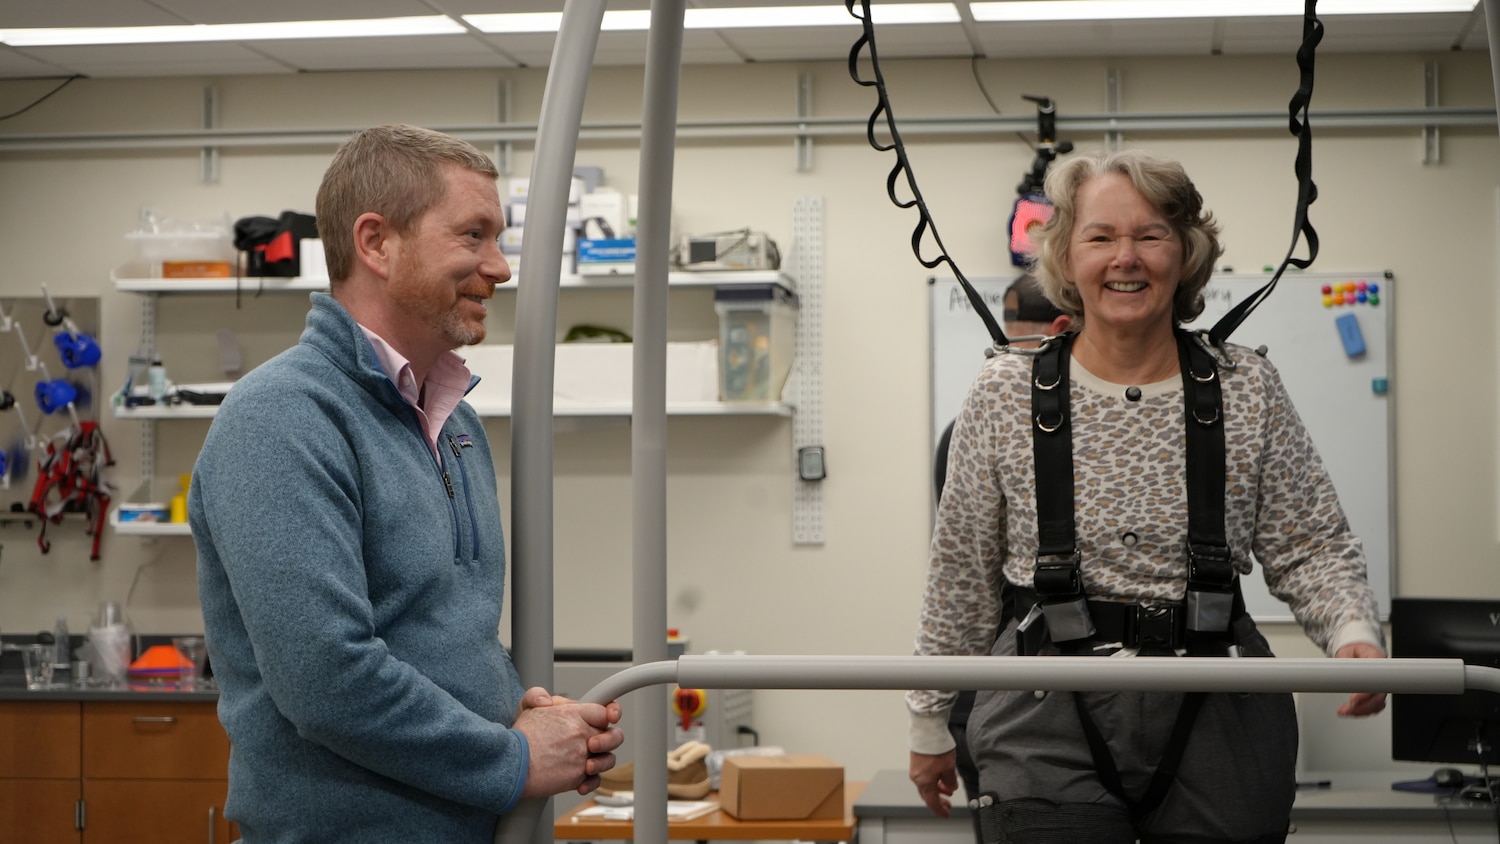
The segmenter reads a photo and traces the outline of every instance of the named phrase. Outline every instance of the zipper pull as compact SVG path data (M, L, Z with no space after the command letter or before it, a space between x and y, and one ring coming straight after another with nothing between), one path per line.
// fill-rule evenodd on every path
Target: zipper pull
M451 435L446 438L455 457L460 457L460 448Z
M452 484L448 472L443 472L442 477L448 496L452 499L456 497L454 488Z

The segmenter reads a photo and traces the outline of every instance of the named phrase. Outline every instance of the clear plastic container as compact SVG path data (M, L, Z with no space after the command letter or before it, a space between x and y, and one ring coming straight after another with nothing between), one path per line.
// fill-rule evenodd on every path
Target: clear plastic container
M799 305L796 294L779 283L719 287L715 292L715 306L720 322L719 370L720 398L724 401L778 401L791 371L795 349L795 333Z

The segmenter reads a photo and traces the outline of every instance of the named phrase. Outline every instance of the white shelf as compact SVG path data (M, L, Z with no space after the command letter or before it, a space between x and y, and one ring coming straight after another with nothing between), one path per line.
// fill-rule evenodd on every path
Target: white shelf
M668 416L791 416L794 410L792 405L782 402L669 402L666 407ZM554 417L628 417L633 412L630 403L594 403L558 402L553 406ZM507 417L511 415L509 405L483 403L474 405L476 412L483 417Z
M120 522L118 508L112 508L109 515L109 526L113 533L125 535L154 536L191 536L190 524L184 522Z
M767 415L790 417L795 408L786 402L680 402L667 404L667 414L673 416L746 416ZM154 405L129 408L117 404L113 409L115 418L142 420L195 419L213 418L218 410L218 405ZM630 403L579 403L559 402L554 405L554 415L560 417L626 417L631 415ZM507 417L511 416L509 404L480 403L473 406L481 417Z
M229 278L147 278L131 277L122 273L137 268L127 265L115 271L113 278L116 289L123 292L169 294L176 293L233 293L237 288L243 292L306 292L328 290L328 279L255 277ZM774 283L779 283L795 291L795 284L787 274L774 271L713 271L668 273L668 286L709 288ZM580 276L574 273L560 276L560 288L573 290L630 288L635 280L633 275ZM517 284L513 281L495 288L497 293L515 292Z
M329 287L329 279L276 279L256 276L243 279L120 279L114 279L114 289L123 292L156 292L160 294L173 294L177 292L233 292L238 284L241 292L295 292L326 291Z
M122 404L117 404L112 407L115 418L145 420L170 419L196 419L211 418L216 415L217 405L193 405L189 404L169 405L152 405L133 407L127 407Z
M778 283L794 291L796 287L791 277L777 270L762 271L724 271L672 272L668 274L668 284L672 287L705 287L710 288L773 283ZM635 281L634 274L604 275L589 275L565 274L560 277L559 286L564 289L614 289L632 287ZM497 292L515 291L516 285L512 283L497 288Z

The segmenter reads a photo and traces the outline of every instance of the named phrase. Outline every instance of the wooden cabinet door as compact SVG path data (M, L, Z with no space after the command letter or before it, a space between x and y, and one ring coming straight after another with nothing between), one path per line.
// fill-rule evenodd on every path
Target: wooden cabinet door
M85 818L81 844L228 844L238 837L238 830L223 817L223 806L227 793L227 781L167 780L85 780L83 787Z
M0 778L33 779L77 779L80 775L80 705L75 702L49 701L0 701ZM0 837L0 841L19 840Z
M84 779L132 779L227 780L229 742L218 720L214 704L202 702L87 702L82 711L82 775Z
M80 841L80 834L76 827L77 807L80 789L79 781L75 779L0 779L0 842L54 842L76 844Z

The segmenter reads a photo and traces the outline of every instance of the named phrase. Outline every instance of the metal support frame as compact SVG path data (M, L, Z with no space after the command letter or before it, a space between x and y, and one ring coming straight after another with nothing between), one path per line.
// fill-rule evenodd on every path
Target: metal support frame
M219 123L219 98L217 88L209 85L203 90L202 123L205 131L217 130ZM205 183L217 183L219 179L220 150L213 146L204 146L200 152L201 180Z
M650 684L671 682L694 688L897 690L916 688L971 688L980 690L1278 692L1353 692L1377 690L1392 693L1459 694L1472 689L1500 694L1500 668L1469 665L1458 659L1201 658L1139 657L1124 660L1110 657L884 656L846 655L683 655L674 661L634 666L611 676L583 695L581 701L603 703Z
M794 201L792 266L791 273L797 284L799 311L796 327L794 360L797 368L796 408L792 427L793 463L795 467L800 447L823 445L822 360L823 290L824 278L823 197L801 197ZM793 505L792 522L793 542L797 545L820 545L825 542L823 508L823 481L806 481L793 471Z
M813 117L812 95L813 77L811 73L803 72L798 74L796 82L796 115L800 119ZM813 138L806 134L799 134L794 138L797 172L811 172L813 168Z
M1121 108L1121 71L1117 68L1111 67L1106 70L1106 111L1112 114L1120 112ZM1120 150L1123 145L1123 134L1119 130L1111 129L1105 132L1105 148L1111 152Z
M528 216L516 302L515 353L512 401L512 654L524 686L553 687L554 633L553 532L553 405L556 327L561 265L555 258L562 250L568 198L586 91L605 8L605 0L566 0L547 78L536 142L548 154L534 156L528 194ZM536 821L549 810L550 800L526 799L500 821L496 835L510 841L551 841L551 827L540 828Z
M685 0L652 0L645 70L639 182L641 194L638 212L633 334L632 464L633 660L641 664L667 659L666 362L671 215ZM634 739L640 748L667 747L667 723L660 715L667 709L667 689L657 686L637 696L632 720ZM633 793L648 805L665 805L667 781L665 754L642 752L638 755L633 776ZM635 836L640 841L667 841L665 811L636 819Z
M1423 165L1435 165L1441 163L1440 129L1433 124L1423 127ZM1439 80L1439 64L1435 61L1427 61L1424 66L1424 87L1425 103L1428 108L1436 108L1439 104L1440 95Z
M1125 659L1097 657L685 655L673 660L637 665L614 674L583 695L583 702L604 703L646 686L672 683L701 689L811 689L898 690L914 688L1049 691L1349 692L1379 690L1391 693L1459 694L1471 689L1500 694L1500 669L1466 664L1454 659L1259 659L1148 657ZM649 813L665 822L665 799L650 804L636 796L635 841L666 840L643 836L640 825Z

